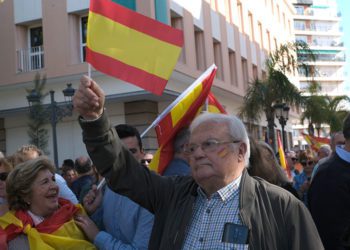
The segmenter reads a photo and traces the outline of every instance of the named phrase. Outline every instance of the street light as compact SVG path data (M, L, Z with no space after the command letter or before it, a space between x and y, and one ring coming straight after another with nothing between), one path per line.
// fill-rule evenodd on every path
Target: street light
M278 119L282 129L283 151L284 150L285 152L286 144L286 140L284 130L284 128L286 124L289 117L289 113L290 107L285 104L287 103L278 103L273 106L275 110L276 118Z
M72 98L76 90L73 88L71 83L68 83L66 88L62 91L64 95L65 99L64 105L58 105L55 100L54 95L55 93L52 89L50 92L50 105L45 109L43 113L36 112L41 100L41 95L34 89L31 90L29 95L26 97L28 101L31 114L32 114L35 119L42 119L46 121L50 121L52 129L54 161L56 168L58 168L58 162L57 141L56 124L66 116L71 116L73 109Z

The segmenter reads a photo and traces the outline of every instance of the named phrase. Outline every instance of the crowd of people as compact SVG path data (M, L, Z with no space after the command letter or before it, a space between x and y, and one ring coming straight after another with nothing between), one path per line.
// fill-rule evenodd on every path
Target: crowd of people
M104 104L104 93L97 83L84 76L74 97L74 106L80 116L78 121L83 131L83 141L89 155L64 160L58 171L39 148L33 145L22 146L11 156L0 155L0 249L246 249L350 249L350 128L350 115L344 120L343 131L332 134L330 145L323 145L316 154L310 149L286 152L289 173L279 165L278 156L268 144L249 137L242 121L235 116L205 113L196 117L190 127L180 131L174 141L174 157L162 176L148 169L153 156L151 152L144 152L140 135L136 128L127 124L111 125Z

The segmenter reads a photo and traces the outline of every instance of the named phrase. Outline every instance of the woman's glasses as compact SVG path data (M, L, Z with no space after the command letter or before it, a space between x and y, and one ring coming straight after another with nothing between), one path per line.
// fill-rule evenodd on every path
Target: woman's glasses
M308 165L312 165L316 162L312 161L301 161L301 164L304 166Z
M4 172L2 173L0 173L0 180L2 181L6 181L8 174L9 173Z

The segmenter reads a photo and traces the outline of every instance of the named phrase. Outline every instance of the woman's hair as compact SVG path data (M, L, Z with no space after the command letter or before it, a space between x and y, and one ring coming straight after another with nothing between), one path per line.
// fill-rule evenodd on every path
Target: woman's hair
M4 166L2 167L6 170L4 171L8 173L12 171L13 167L11 163L11 162L8 161L7 158L0 158L0 166Z
M29 208L29 204L25 200L30 196L32 189L32 185L37 176L40 171L48 169L54 175L55 171L54 165L45 157L41 156L33 160L29 160L17 165L14 169L9 175L6 181L7 200L10 210L26 210Z
M257 142L253 139L250 139L251 153L249 160L250 164L248 171L251 176L256 176L260 177L269 182L276 185L280 186L288 182L289 182L283 170L279 164L275 155L271 147L267 143L263 142Z

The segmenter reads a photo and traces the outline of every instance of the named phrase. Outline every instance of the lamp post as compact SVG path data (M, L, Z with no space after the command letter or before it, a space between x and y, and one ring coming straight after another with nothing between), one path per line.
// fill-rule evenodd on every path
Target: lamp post
M64 105L58 105L54 97L55 92L52 89L50 92L50 105L46 108L42 114L38 113L36 107L41 104L41 95L34 89L31 90L29 95L26 97L28 101L31 114L37 119L42 119L51 123L53 140L53 146L54 162L57 169L58 167L58 159L57 142L57 138L56 127L58 122L67 116L71 116L73 109L72 98L76 90L73 88L71 83L68 83L66 88L62 91L65 99Z
M273 106L275 110L276 118L278 119L282 129L283 151L284 150L285 152L286 146L286 140L284 130L286 124L289 117L289 113L290 107L285 104L287 103L278 103Z

